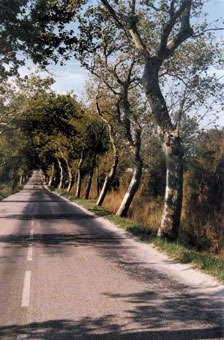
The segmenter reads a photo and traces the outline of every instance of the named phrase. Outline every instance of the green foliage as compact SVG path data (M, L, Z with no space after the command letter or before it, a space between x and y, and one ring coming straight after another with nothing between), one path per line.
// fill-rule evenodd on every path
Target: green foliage
M27 17L25 19L25 14L27 6L28 0L13 0L9 1L5 0L1 0L0 3L0 82L7 77L16 73L19 66L23 64L23 60L18 57L17 53L23 49L23 43L25 36L24 29L28 23Z

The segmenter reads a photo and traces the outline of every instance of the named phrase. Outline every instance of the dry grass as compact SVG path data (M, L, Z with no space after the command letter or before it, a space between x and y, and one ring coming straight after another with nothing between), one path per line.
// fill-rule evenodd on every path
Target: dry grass
M223 239L223 230L221 226L224 225L224 217L220 214L214 213L212 214L208 207L200 201L196 207L189 199L190 195L185 184L184 190L183 205L179 239L180 243L190 248L215 254L224 258ZM160 196L156 199L147 194L143 183L136 194L129 210L127 217L134 221L144 225L145 227L150 229L155 235L159 227L161 219L163 206L163 200ZM127 180L122 182L118 191L113 190L108 192L102 207L115 215L119 207L126 192L128 181ZM97 199L97 184L96 177L94 176L89 198L92 199ZM82 198L84 195L86 183L86 179L84 179L81 194ZM71 194L75 191L73 187Z
M182 212L179 239L181 243L194 248L200 251L204 251L215 254L220 254L222 250L224 254L223 248L224 242L224 217L222 213L216 211L215 205L211 206L208 202L204 196L196 195L193 196L190 190L187 186L187 181L185 181L184 186L184 192Z
M117 211L121 203L126 192L125 188L123 187L118 191L114 191L108 192L105 199L103 204L103 208L104 208L114 213Z
M162 212L162 200L151 200L142 196L141 187L136 194L130 208L128 212L128 216L127 217L132 219L135 221L145 225L145 226L150 228L152 230L157 231L160 223ZM108 193L103 204L103 208L112 212L115 213L118 209L126 192L126 188L122 186L119 191L112 191Z
M136 198L130 208L129 214L128 216L133 219L143 224L148 227L152 230L156 232L157 232L158 229L160 224L162 214L162 210L163 206L162 201L155 200L151 199L146 199L141 196L142 195L137 193Z

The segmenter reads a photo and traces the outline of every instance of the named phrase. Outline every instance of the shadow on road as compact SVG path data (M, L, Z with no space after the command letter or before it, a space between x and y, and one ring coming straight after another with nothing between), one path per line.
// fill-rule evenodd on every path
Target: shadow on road
M220 328L194 329L167 330L163 329L155 330L148 330L144 331L140 329L136 329L128 331L122 331L113 321L113 315L109 315L98 319L92 319L87 317L77 322L70 320L51 320L39 323L33 323L26 325L14 325L2 327L0 329L0 336L1 340L9 340L16 339L16 336L20 334L24 335L24 339L55 340L67 340L71 339L90 340L147 340L190 340L223 339L223 335Z
M192 291L189 294L189 287L179 283L163 274L155 271L148 265L143 262L136 262L136 258L131 258L128 247L123 247L121 238L105 234L94 235L86 230L86 232L75 234L56 233L54 234L36 234L31 243L42 246L48 251L50 255L60 252L65 253L64 248L76 247L80 246L84 247L93 246L111 265L115 265L133 280L140 281L148 284L144 291L137 291L131 294L112 294L108 292L106 287L102 295L106 296L108 300L112 299L117 301L117 303L124 302L124 306L132 306L131 310L123 311L128 313L128 319L131 324L137 324L140 329L151 328L170 328L174 324L186 325L186 327L197 324L209 324L218 327L222 327L223 323L223 305L221 301L217 301L217 296L210 293L200 293ZM199 330L204 337L197 337L197 330L168 331L148 332L138 335L122 334L105 336L101 339L133 339L129 336L137 337L139 339L184 339L188 340L193 339L219 339L216 335L220 335L221 329L217 328L213 331L209 330ZM47 325L52 328L51 332L55 332L59 327L59 335L55 338L50 336L50 339L71 339L69 332L76 332L77 329L82 330L82 326L86 326L85 331L89 330L90 326L94 326L94 320L85 319L82 323L77 325L71 321L49 322ZM29 235L8 235L0 237L0 242L17 245L19 247L27 247L30 243ZM111 327L106 324L107 319L102 321L101 328L105 328L112 333ZM87 332L83 339L98 339L95 334L90 336ZM30 329L34 328L33 333L37 332L38 324L31 324ZM1 337L1 332L11 331L2 329L0 331L0 339L5 339ZM44 336L40 335L37 339L49 339ZM3 258L4 263L12 259ZM113 324L114 328L120 326ZM97 331L97 320L95 326ZM64 328L64 333L60 334ZM34 339L31 335L29 339ZM211 337L213 333L215 337Z
M33 216L32 202L38 202L32 199L29 206L28 204L21 215L8 215L7 218L22 220L33 219L44 220L38 234L34 233L32 243L35 247L40 247L51 256L55 254L62 256L68 256L70 250L74 247L93 247L103 259L112 266L115 266L133 280L144 282L144 291L137 291L131 294L114 294L108 293L107 288L101 293L109 299L123 301L126 307L130 301L131 309L123 312L128 313L129 325L136 325L136 329L129 331L122 331L122 320L117 320L113 314L97 319L85 318L79 321L67 320L50 320L45 322L26 325L13 325L0 328L0 340L14 340L17 334L27 334L27 339L62 340L68 339L95 340L130 340L134 339L151 340L183 340L224 339L221 328L223 327L223 306L220 301L216 301L215 295L190 291L187 285L179 284L172 278L152 268L149 263L140 262L136 261L136 254L131 243L123 242L128 236L119 237L117 233L109 231L100 224L99 219L95 216L84 214L82 210L70 205L66 201L61 202L52 197L58 204L52 207L53 200L49 202L43 194L42 199L38 198L39 204ZM25 225L17 234L0 236L0 241L8 246L17 249L28 247L31 241ZM67 220L69 226L67 234L63 228L63 220ZM194 325L209 324L214 328L201 328ZM12 258L4 258L4 262L15 260L19 257L15 256ZM181 325L179 330L169 330L177 324Z

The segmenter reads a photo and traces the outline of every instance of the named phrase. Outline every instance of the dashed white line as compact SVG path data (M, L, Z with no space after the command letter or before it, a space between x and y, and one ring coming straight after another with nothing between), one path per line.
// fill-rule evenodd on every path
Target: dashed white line
M32 219L31 222L31 226L33 229L34 225L34 219Z
M32 241L34 232L33 230L30 230L30 238Z
M27 335L23 335L21 334L16 336L18 337L15 339L19 340L23 340L27 339Z
M27 261L32 261L33 249L33 245L31 244L29 244L27 254Z
M23 287L22 298L21 307L28 307L29 305L30 295L30 291L31 275L31 271L27 271L25 272L24 283Z

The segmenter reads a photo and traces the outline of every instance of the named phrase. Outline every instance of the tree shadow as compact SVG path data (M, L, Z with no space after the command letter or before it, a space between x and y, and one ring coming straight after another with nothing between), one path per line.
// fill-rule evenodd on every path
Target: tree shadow
M110 298L119 304L122 303L123 312L128 315L127 317L129 324L138 324L140 329L153 328L169 327L176 324L182 325L208 324L222 327L223 323L223 300L217 301L217 295L210 293L200 293L196 290L191 289L190 291L188 286L180 283L160 272L158 272L150 268L150 264L140 261L131 253L133 247L124 246L123 239L110 233L93 234L88 229L78 234L70 233L57 233L35 234L31 244L38 246L43 246L44 250L51 255L58 254L67 256L69 249L75 247L94 247L105 260L113 266L116 265L121 272L131 279L132 282L136 281L144 284L140 286L144 290L140 290L139 285L132 292L115 294L111 292L109 287L105 287L105 291L101 293L109 302ZM6 235L0 237L0 241L10 245L14 245L21 248L28 247L31 241L29 235ZM11 259L3 258L4 262L11 261Z
M50 320L43 322L36 322L25 325L13 325L0 327L0 336L1 340L15 340L19 335L23 335L23 339L61 340L76 339L85 340L135 340L139 339L144 340L190 340L223 339L222 329L218 328L207 328L203 329L197 328L176 329L170 330L166 329L148 330L142 330L138 328L127 330L122 330L122 327L118 326L113 315L107 315L101 318L95 319L86 317L78 321L68 320L69 319L55 320Z
M118 340L135 339L154 339L158 340L181 339L191 340L196 339L222 339L223 311L222 301L215 301L216 296L211 294L200 294L195 291L190 294L188 285L180 284L174 279L152 268L150 264L138 259L134 245L122 241L130 238L127 233L120 236L116 233L105 228L98 217L86 214L80 209L66 202L62 209L59 205L56 213L51 211L51 202L45 202L45 215L40 206L34 216L30 213L33 204L28 205L17 219L23 220L30 219L47 220L47 233L43 224L40 234L34 234L31 241L30 235L22 233L1 236L0 241L9 246L20 248L28 247L31 243L35 246L40 246L51 255L58 254L65 255L74 247L93 247L104 260L116 267L132 280L143 283L144 291L138 291L131 293L114 294L108 291L102 293L106 298L124 302L124 306L131 306L129 310L124 310L128 315L128 323L137 325L137 330L124 333L113 315L95 319L85 318L78 322L71 320L51 320L41 323L34 323L24 326L8 326L0 328L0 339L15 339L16 334L28 334L28 339L72 339L78 337L82 339L103 339L107 340L114 339ZM70 232L61 232L61 228L53 229L56 224L61 225L62 220L69 220ZM202 329L194 325L214 325L217 328ZM160 328L172 328L179 324L181 330L165 330ZM195 329L182 329L189 326L193 324ZM10 216L15 219L15 214ZM152 330L156 328L161 330Z
M7 219L26 220L30 220L34 219L39 220L68 220L87 219L95 219L96 217L89 215L86 214L81 212L82 213L62 213L40 214L25 213L21 214L13 214L5 216L0 216L0 219Z

